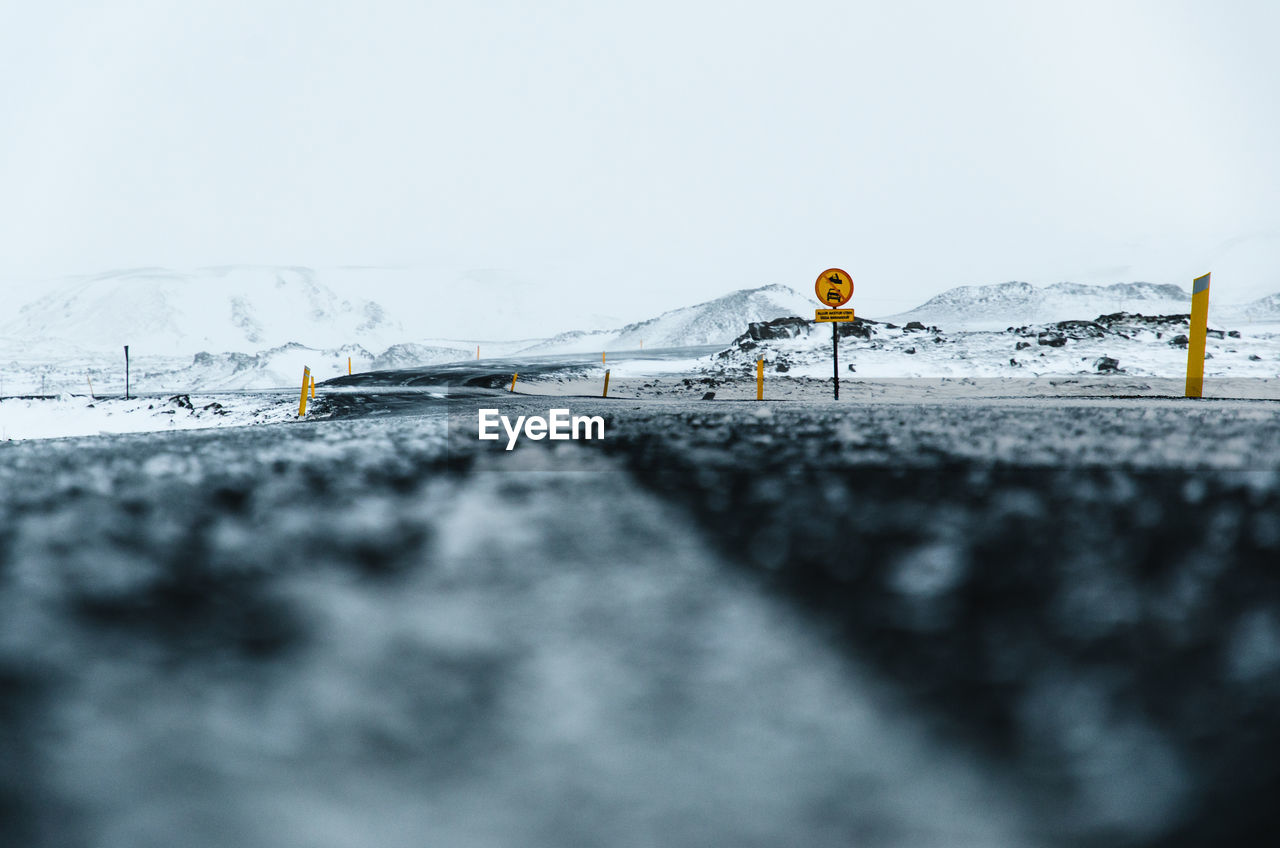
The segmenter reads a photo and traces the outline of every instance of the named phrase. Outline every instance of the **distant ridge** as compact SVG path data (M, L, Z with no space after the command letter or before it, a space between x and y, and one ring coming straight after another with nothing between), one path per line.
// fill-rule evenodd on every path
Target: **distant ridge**
M1139 282L1092 285L1064 282L1041 287L1024 282L1008 282L999 284L956 287L943 292L910 311L891 316L887 319L896 323L919 321L952 329L1001 329L1010 325L1091 318L1101 314L1125 311L1152 314L1182 313L1189 310L1190 291L1175 285Z
M344 298L317 280L317 272L307 267L238 265L179 271L152 267L118 270L74 279L21 308L15 318L0 329L6 339L21 339L37 349L43 346L111 351L128 342L140 350L169 354L192 354L202 351L253 353L289 343L329 348L356 341L368 346L403 341L404 329L375 301Z
M890 316L886 320L900 324L917 321L953 330L991 330L1020 325L1078 319L1090 320L1100 315L1123 312L1151 315L1189 313L1191 292L1176 285L1139 282L1093 285L1064 282L1040 287L1021 281L999 284L956 287L943 292L910 311ZM1210 321L1262 324L1280 324L1280 292L1242 304L1225 302L1221 294L1210 302Z
M709 301L665 312L653 318L628 324L616 330L568 332L560 334L519 351L527 354L581 352L614 349L655 348L726 344L741 334L749 323L810 313L814 310L809 298L784 285L773 284L756 288L739 290Z

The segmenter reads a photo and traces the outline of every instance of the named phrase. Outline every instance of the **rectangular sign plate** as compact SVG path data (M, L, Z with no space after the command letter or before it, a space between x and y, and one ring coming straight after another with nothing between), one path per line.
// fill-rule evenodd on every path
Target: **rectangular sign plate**
M815 322L846 322L855 320L855 310L851 309L820 309L815 311Z

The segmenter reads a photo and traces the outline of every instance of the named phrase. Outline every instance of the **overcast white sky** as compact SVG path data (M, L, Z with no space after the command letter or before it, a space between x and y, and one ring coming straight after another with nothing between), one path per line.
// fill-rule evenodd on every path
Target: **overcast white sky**
M781 281L805 290L823 267L842 266L856 278L854 304L869 314L910 306L952 285L1007 281L1177 282L1213 269L1216 295L1240 299L1280 290L1280 2L777 2L356 2L193 1L0 2L0 234L0 288L11 304L41 292L29 281L145 264L185 268L209 264L396 265L421 270L422 286L399 293L403 302L472 311L507 297L579 316L606 314L629 320L745 287Z

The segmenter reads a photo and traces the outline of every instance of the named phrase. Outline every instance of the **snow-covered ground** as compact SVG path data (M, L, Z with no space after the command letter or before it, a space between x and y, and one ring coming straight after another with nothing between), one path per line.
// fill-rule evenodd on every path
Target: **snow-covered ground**
M1143 377L1176 378L1186 374L1188 321L1185 315L1156 318L1122 314L1101 317L1099 321L1071 321L1011 327L996 331L947 331L936 326L898 325L861 320L840 326L840 375L863 378L1030 378L1046 376L1119 373ZM712 373L753 373L757 359L763 358L770 373L813 378L830 378L832 371L832 343L829 326L806 321L758 325L700 369ZM1243 330L1212 328L1207 343L1206 378L1273 378L1280 374L1280 334L1247 326Z
M37 398L25 397L0 398L0 441L224 427L283 422L296 419L299 398L257 393L222 393L214 395L208 394L119 398L94 398L84 394Z

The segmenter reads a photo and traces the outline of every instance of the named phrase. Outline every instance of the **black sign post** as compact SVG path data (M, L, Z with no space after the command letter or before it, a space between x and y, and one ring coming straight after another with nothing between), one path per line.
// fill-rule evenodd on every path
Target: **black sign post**
M854 320L854 310L839 309L851 298L854 288L853 281L848 273L838 268L829 268L820 274L815 283L815 294L819 302L829 308L815 311L815 321L832 321L833 365L833 390L834 400L839 400L838 334L836 323Z
M833 361L834 367L833 376L834 400L839 400L839 375L838 352L838 344L837 323L832 322L833 342Z
M129 400L129 345L124 345L124 351L126 363L126 386L125 399Z

